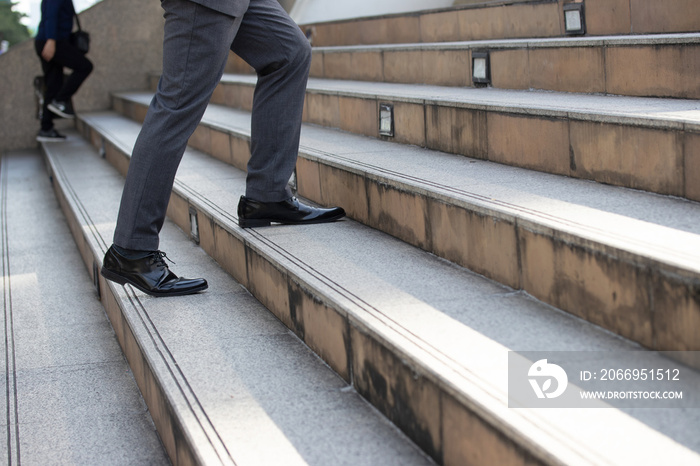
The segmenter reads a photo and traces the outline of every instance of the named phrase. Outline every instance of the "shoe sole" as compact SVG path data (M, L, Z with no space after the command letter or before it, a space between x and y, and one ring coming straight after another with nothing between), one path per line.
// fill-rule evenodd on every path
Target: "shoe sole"
M46 107L53 113L63 118L68 119L74 119L76 115L72 114L63 113L60 109L50 104Z
M138 284L125 277L106 269L107 268L102 267L100 273L104 278L121 285L129 284L140 291L151 296L157 297L180 296L198 293L198 292L206 290L208 288L208 284L206 283L199 287L184 291L174 292L156 292L145 289Z
M341 214L327 219L308 221L281 221L277 219L271 219L267 218L259 219L249 219L239 218L239 226L243 228L254 228L270 226L273 223L292 225L320 224L323 223L332 223L345 217L345 214Z

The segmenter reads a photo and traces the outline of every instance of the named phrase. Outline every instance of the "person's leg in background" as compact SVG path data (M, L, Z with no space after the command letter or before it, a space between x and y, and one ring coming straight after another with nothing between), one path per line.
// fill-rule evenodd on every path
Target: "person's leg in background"
M43 105L41 121L41 127L36 140L43 141L63 140L66 138L54 129L54 114L48 110L48 104L53 100L60 90L63 85L64 76L63 71L63 66L52 60L49 63L40 56L46 41L36 41L35 46L37 54L41 62L42 69L44 76L44 82L45 90L43 98Z
M71 74L63 78L61 86L47 103L47 107L56 114L64 118L72 118L75 116L72 105L71 99L85 80L89 76L93 69L93 64L85 55L66 40L56 42L56 51L52 62L62 67L72 69Z

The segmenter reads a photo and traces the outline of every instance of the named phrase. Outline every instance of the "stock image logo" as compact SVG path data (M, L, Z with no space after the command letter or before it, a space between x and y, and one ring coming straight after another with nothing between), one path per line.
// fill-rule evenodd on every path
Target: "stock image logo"
M548 363L546 359L541 359L532 364L528 372L529 382L538 398L542 399L547 398L556 398L563 394L568 385L568 377L563 368L556 364ZM556 381L556 385L552 387L552 381Z
M643 351L570 351L548 352L543 351L523 352L510 351L508 355L508 407L520 408L700 408L700 373L684 365L679 359L694 357L700 362L700 353L666 353Z

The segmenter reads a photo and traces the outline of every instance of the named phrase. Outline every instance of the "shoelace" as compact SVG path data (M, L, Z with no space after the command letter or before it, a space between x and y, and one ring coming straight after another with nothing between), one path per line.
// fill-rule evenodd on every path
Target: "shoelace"
M152 262L153 264L157 264L162 266L168 268L168 266L165 260L173 264L175 264L175 262L168 258L166 253L158 250L159 251L154 251L152 254Z

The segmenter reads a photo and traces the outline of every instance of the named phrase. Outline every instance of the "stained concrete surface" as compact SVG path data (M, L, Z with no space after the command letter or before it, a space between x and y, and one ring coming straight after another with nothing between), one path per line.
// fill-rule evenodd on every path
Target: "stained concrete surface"
M3 357L0 361L4 369L2 406L6 415L1 425L8 441L0 443L0 453L8 464L88 464L113 465L136 464L165 465L170 463L163 449L150 416L126 361L121 351L53 193L50 181L38 150L11 152L3 157L0 169L2 192L2 244L4 298Z

